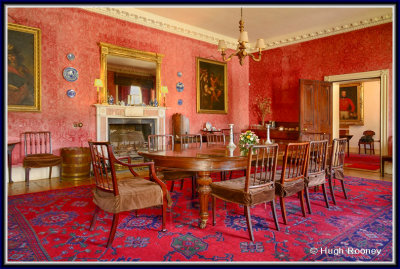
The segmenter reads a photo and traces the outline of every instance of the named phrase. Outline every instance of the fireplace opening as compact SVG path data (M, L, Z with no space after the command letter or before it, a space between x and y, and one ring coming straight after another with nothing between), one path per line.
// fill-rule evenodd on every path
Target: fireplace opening
M147 150L148 145L147 141L150 134L155 134L155 130L156 120L152 119L112 118L108 118L109 141L113 148L114 154L118 157L122 157L127 156L131 157L132 161L143 161L143 157L137 154L137 152L143 150Z

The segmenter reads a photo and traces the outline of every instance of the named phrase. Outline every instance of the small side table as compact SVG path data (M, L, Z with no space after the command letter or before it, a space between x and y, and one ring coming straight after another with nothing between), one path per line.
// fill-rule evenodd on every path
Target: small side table
M10 183L14 182L12 180L12 152L16 144L18 144L21 142L8 142L8 147L7 151L8 157L8 165L9 179L9 183Z
M347 140L347 155L349 158L349 145L350 139L354 136L352 135L348 135L340 134L339 137L342 138L346 138Z

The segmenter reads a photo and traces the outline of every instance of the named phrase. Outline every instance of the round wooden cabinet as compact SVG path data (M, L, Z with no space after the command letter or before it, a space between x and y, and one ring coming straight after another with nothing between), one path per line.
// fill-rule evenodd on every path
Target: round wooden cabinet
M86 179L90 177L90 166L91 162L90 149L87 147L69 147L61 149L62 163L62 167L61 176L62 180L81 180Z

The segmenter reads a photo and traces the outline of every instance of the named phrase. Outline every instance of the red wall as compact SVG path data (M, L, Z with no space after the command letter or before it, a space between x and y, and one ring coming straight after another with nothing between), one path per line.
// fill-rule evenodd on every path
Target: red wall
M97 101L96 87L93 86L94 80L100 76L100 51L97 43L104 42L136 49L164 54L161 73L162 85L166 85L169 90L166 101L168 107L166 124L168 133L172 132L171 119L172 114L177 112L188 116L190 120L190 131L197 134L207 120L218 128L228 128L227 123L235 123L235 132L248 126L249 115L247 110L249 97L248 92L249 85L248 61L241 67L236 59L228 63L228 115L196 114L196 56L220 61L221 57L215 45L180 36L79 9L69 8L9 8L8 13L8 22L20 24L41 29L42 44L41 48L42 64L41 80L42 84L42 109L41 113L15 112L8 112L8 136L9 140L19 139L20 133L25 131L48 130L52 132L54 152L58 154L61 147L80 146L86 146L87 139L95 139L96 133L95 109L91 105ZM70 65L79 71L79 79L74 82L67 82L62 75L62 70ZM22 147L15 147L13 154L13 163L20 163L23 155ZM176 90L176 82L183 82L185 86L184 91L179 94ZM75 98L66 97L67 89L74 89L77 93ZM70 52L75 54L75 59L72 63L65 57ZM73 122L83 122L83 128L73 128ZM177 106L178 98L183 100L183 106ZM179 78L176 72L182 72L183 76Z
M254 100L258 93L272 98L272 114L268 115L266 120L293 122L299 122L299 79L324 80L324 76L371 71L385 69L389 69L389 134L392 130L392 36L392 23L380 25L350 32L269 50L263 52L261 62L250 62L249 71L251 84L250 89L250 100ZM255 124L261 120L254 111L252 102L250 102L250 124Z

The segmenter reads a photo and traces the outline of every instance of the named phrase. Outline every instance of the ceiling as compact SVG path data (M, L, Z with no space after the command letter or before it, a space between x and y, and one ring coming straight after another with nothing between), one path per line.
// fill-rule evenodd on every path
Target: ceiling
M307 33L317 32L326 29L371 19L393 13L393 6L386 5L376 6L349 6L308 6L304 5L292 6L264 6L243 6L243 17L245 30L248 31L249 39L250 43L255 42L257 38L264 38L267 43L298 36ZM154 14L166 18L206 30L232 39L237 40L239 36L239 22L241 13L240 6L192 7L166 6L164 7L138 7L137 10ZM130 8L125 8L129 12Z

